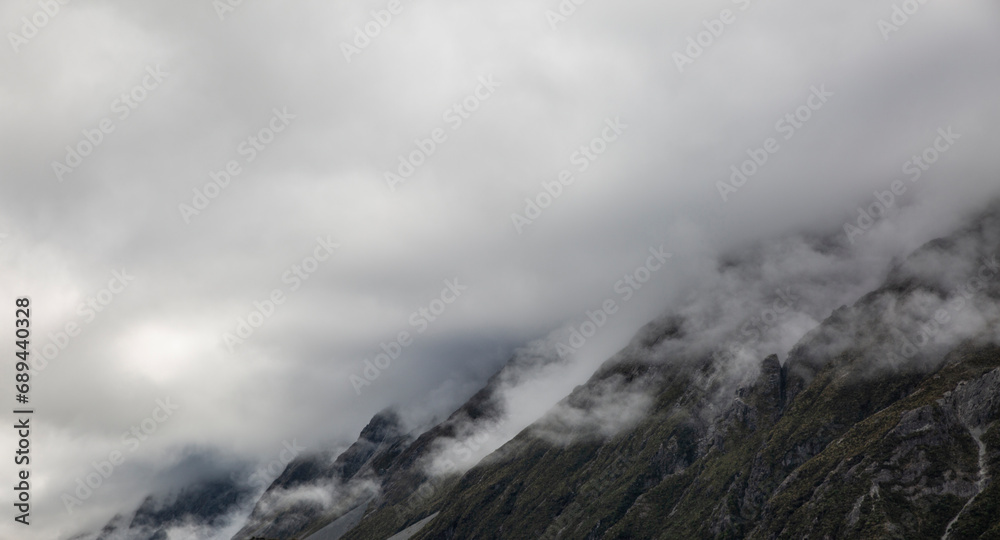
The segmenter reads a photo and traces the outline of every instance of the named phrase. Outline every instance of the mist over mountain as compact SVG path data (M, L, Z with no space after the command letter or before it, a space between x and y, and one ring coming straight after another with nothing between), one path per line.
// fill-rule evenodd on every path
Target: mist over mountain
M0 326L0 332L30 333L0 370L9 411L28 406L30 436L0 429L0 472L9 500L30 499L0 519L0 540L209 540L375 538L990 538L993 494L992 351L996 312L992 266L1000 152L1000 7L995 1L721 0L714 2L513 0L497 2L390 1L253 3L230 0L35 2L0 3L0 164Z
M1000 206L996 206L953 235L929 243L892 268L885 282L852 305L840 307L788 349L777 348L749 369L698 344L699 319L672 315L651 323L624 349L544 417L466 473L439 480L448 490L422 499L416 506L368 505L368 514L346 538L380 538L431 517L412 538L855 538L994 538L1000 531L996 510L1000 499L992 481L1000 451L1000 331L1000 263Z
M884 262L880 283L866 291L868 260L854 261L834 237L793 237L724 256L703 290L645 325L626 347L595 368L588 380L554 402L545 414L525 426L518 413L519 403L567 372L574 359L558 354L565 331L524 345L475 395L441 422L429 427L408 425L394 408L377 414L347 451L321 450L296 457L252 504L212 496L227 491L239 495L238 486L199 482L165 500L146 499L127 526L119 515L96 538L169 538L179 534L247 540L419 538L784 538L821 537L991 538L1000 531L993 477L1000 447L1000 205L994 202L951 234L929 242L903 258Z

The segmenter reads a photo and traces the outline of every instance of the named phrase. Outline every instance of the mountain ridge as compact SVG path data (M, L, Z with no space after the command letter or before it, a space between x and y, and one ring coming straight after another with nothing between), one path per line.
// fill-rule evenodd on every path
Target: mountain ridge
M623 349L614 354L548 412L472 467L434 468L442 443L494 437L507 412L502 392L564 360L537 348L521 351L444 420L422 432L408 431L392 409L376 414L347 451L300 456L261 494L243 527L231 540L315 540L458 539L557 539L700 538L769 540L791 538L1000 538L1000 486L992 481L1000 463L1000 266L1000 204L950 235L925 243L889 269L880 285L828 314L787 349L753 358L718 354L727 337L705 332L703 319L671 311L643 326ZM329 500L318 501L288 496L305 487L320 488Z

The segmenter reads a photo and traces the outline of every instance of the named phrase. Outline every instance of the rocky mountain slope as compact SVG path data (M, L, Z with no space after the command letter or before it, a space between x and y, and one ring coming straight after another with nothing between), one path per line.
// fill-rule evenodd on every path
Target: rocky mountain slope
M982 215L949 237L930 242L896 265L878 288L829 314L789 348L750 358L720 354L726 339L706 331L706 319L673 311L644 327L631 342L547 414L474 466L441 467L441 444L492 431L505 422L504 389L529 379L560 358L540 351L521 352L449 418L425 431L410 432L392 410L378 414L345 453L300 456L268 487L233 540L618 539L679 539L1000 538L1000 422L1000 208ZM133 526L157 528L144 517L162 516L147 509L131 520Z
M339 456L332 456L327 453L309 455L298 458L288 465L284 471L268 488L257 503L246 524L233 538L238 539L265 537L288 538L305 536L375 497L378 492L379 481L388 465L396 461L400 454L412 441L401 429L398 415L391 411L384 411L374 417L362 431L358 440ZM317 491L324 493L334 492L339 495L332 501L313 495Z
M653 323L561 405L584 412L596 403L638 395L650 398L646 416L638 423L609 436L564 423L565 414L553 414L524 431L488 459L463 475L439 480L433 495L406 506L385 501L371 505L367 516L344 539L379 540L434 514L413 539L675 538L1000 538L1000 487L992 482L1000 455L1000 350L996 345L1000 275L992 268L1000 243L1000 219L989 213L968 228L924 247L892 271L882 287L834 313L791 350L783 366L775 355L764 359L754 372L739 373L710 352L666 355L671 342L685 340L685 322L670 318Z
M436 443L459 436L471 427L497 421L502 415L503 405L499 399L499 389L505 385L516 384L521 378L559 359L523 351L508 362L486 385L446 419L419 435L404 433L397 414L389 410L377 415L362 432L358 441L328 466L322 464L332 458L327 455L304 456L294 461L268 489L257 504L247 524L232 540L249 540L253 538L305 538L343 517L360 505L374 504L393 508L405 506L415 491L431 479L423 467L424 461L436 448ZM334 494L334 501L326 505L302 502L282 504L292 490L318 486Z

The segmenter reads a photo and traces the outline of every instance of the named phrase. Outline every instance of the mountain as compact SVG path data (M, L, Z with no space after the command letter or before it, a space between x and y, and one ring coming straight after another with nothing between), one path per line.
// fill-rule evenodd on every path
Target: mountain
M146 496L135 510L128 513L116 515L98 532L74 536L72 540L169 540L177 537L206 538L231 525L234 518L245 507L252 503L257 491L245 483L233 479L240 476L239 471L226 468L214 456L195 453L184 457L179 464L169 469L166 474L175 478L175 486Z
M410 441L401 428L398 414L387 410L375 416L362 431L358 440L339 456L324 453L299 457L289 464L283 472L267 489L255 506L246 525L232 538L239 540L263 537L286 538L305 537L376 496L379 478L385 474L385 469L407 446ZM336 493L334 500L327 500L322 494Z
M375 416L351 447L327 466L331 459L329 455L305 456L290 464L279 478L269 487L256 506L247 524L232 540L250 540L254 538L305 538L327 526L336 527L338 519L343 518L360 506L367 507L371 501L378 507L395 508L404 506L416 490L432 479L424 469L425 459L436 451L438 442L452 439L478 426L499 421L503 413L503 404L499 397L502 388L518 382L559 359L526 350L515 356L488 381L486 385L446 419L423 433L406 432L396 412L387 410ZM297 502L282 504L297 489L310 489L319 486L333 497L325 504ZM395 518L386 518L392 524Z
M644 326L630 342L545 415L512 437L497 437L510 424L504 390L532 381L563 360L548 348L528 348L519 352L476 394L444 420L428 429L408 429L393 409L377 414L347 451L299 456L261 495L234 540L675 539L1000 538L1000 484L993 482L1000 465L1000 224L999 205L947 237L927 243L891 267L879 285L817 319L788 346L742 327L742 335L755 335L754 347L726 347L740 335L739 324L717 332L718 306L674 310ZM193 516L199 503L208 506L202 521L232 509L204 493L181 505L141 509L130 522L151 531ZM475 451L493 436L507 442L481 460ZM826 254L842 249L825 237L814 242ZM809 278L802 282L820 294L832 283ZM739 267L739 257L719 264ZM787 262L764 259L763 266Z
M950 237L931 242L891 270L883 285L848 307L839 308L791 349L782 365L777 356L764 357L749 373L734 369L718 354L675 346L697 330L673 316L653 323L548 415L470 471L438 481L434 494L415 505L375 504L346 540L380 540L433 515L412 539L664 538L774 539L779 538L943 538L1000 538L1000 487L991 482L1000 459L1000 349L996 346L1000 275L989 272L1000 249L1000 219L992 211ZM569 419L585 418L595 405L645 401L642 419L610 433Z

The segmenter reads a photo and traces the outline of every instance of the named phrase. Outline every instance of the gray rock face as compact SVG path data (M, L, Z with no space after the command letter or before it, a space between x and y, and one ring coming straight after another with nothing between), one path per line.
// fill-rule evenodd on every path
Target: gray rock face
M940 405L958 417L959 421L970 429L977 429L982 430L997 417L1000 410L1000 369L996 369L973 381L963 381L954 390L946 394Z

